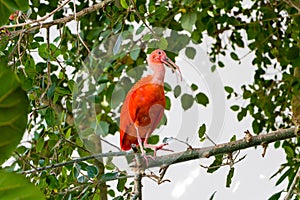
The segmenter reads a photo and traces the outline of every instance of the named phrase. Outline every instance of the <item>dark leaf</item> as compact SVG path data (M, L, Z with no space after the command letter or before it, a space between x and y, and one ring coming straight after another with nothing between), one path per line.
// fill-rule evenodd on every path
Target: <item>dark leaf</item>
M230 107L232 109L230 110L237 111L239 110L239 106L238 105L234 105Z
M157 144L159 141L159 136L157 135L151 135L148 139L148 144Z
M45 198L42 192L31 183L22 175L20 174L16 174L12 172L7 172L0 170L0 189L1 187L0 194L0 198L3 199L22 199L27 200L34 199L38 200L39 199L45 199Z
M226 183L226 187L230 187L232 180L233 174L234 176L234 169L235 168L231 167L227 176Z
M208 98L204 93L200 92L196 95L195 99L196 97L196 101L199 105L200 104L204 106L208 106L206 105L209 103L209 99Z
M175 98L179 97L181 93L181 88L178 84L174 89L174 94Z
M206 126L207 125L203 124L199 127L198 132L198 136L201 140L206 132Z
M274 194L267 200L278 200L280 198L282 191L279 192Z
M2 83L0 89L0 132L1 136L0 149L1 154L0 157L0 163L3 163L5 159L7 159L15 149L21 140L27 124L27 113L29 102L26 93L22 88L15 74L5 68L1 69L2 65L0 68L0 82Z

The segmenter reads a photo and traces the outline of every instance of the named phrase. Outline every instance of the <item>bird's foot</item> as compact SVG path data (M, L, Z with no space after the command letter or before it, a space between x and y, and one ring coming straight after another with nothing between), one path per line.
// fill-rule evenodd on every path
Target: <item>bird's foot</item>
M145 144L144 145L145 148L149 148L153 150L154 150L153 160L157 159L156 158L156 154L158 150L162 150L171 152L175 152L173 150L164 148L164 147L168 145L168 143L164 143L162 144L161 144L157 146L153 145Z
M142 154L142 156L145 160L147 168L149 165L149 159L148 161L149 158L153 160L155 160L155 157L151 155L147 155L146 153Z

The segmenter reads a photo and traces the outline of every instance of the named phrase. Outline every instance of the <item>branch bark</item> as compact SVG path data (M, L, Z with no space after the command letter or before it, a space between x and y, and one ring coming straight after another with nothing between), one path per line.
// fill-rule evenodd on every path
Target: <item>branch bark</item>
M189 149L183 152L176 153L168 155L156 157L156 160L149 160L149 164L147 168L149 168L165 166L201 158L207 158L211 156L222 154L231 153L235 151L244 149L260 145L271 143L277 141L288 139L296 137L295 128L289 128L287 129L282 129L266 134L262 134L252 137L251 140L245 138L240 140L235 141L207 147L194 149ZM30 170L19 172L23 174L27 174L45 170L52 169L64 166L71 165L75 163L82 162L88 160L101 158L108 157L129 156L133 156L135 154L132 152L109 152L107 153L102 153L84 157L75 159L61 163L59 163Z
M206 148L189 149L183 152L163 156L159 156L154 160L149 160L148 168L158 167L173 164L201 158L206 158L217 155L222 154L231 153L235 151L245 149L247 148L270 143L291 138L296 137L295 133L295 128L291 128L287 129L282 129L266 134L262 134L255 136L250 140L243 139L231 142L221 144L214 146L204 147Z

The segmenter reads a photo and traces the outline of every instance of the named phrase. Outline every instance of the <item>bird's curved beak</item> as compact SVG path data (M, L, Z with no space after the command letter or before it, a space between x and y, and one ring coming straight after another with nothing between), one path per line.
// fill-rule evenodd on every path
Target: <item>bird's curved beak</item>
M162 60L162 62L172 69L172 70L175 74L177 69L179 76L180 74L180 79L182 82L182 76L179 66L176 65L172 60L167 57L164 57Z

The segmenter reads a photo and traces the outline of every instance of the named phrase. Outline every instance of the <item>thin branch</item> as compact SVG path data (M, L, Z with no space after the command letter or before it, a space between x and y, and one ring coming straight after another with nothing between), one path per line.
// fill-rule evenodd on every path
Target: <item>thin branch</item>
M145 18L141 16L137 8L136 9L136 5L134 1L135 0L131 0L131 4L133 5L133 9L134 9L136 14L147 28L148 28L153 35L156 36L155 32L152 30L150 26L146 23Z
M294 8L299 12L300 12L300 5L298 4L295 3L297 2L293 2L292 0L282 0L290 6Z
M73 0L74 10L74 18L76 25L76 32L78 33L76 33L80 41L87 50L88 52L89 55L91 51L90 50L81 37L79 33L79 24L77 20L78 19L77 17L76 8L76 4L75 0Z
M68 161L60 163L58 163L50 165L43 167L38 167L38 168L25 171L22 171L19 173L23 174L27 174L41 171L45 170L52 169L65 166L72 165L72 164L85 161L95 159L107 157L116 157L133 155L133 153L131 152L107 152L109 153L104 153L88 156L80 158L78 158Z
M206 133L205 134L206 137L212 144L217 145Z
M2 26L0 29L7 29L11 28L22 27L33 24L37 24L39 27L39 24L43 21L44 21L60 10L68 3L69 3L70 0L67 0L51 12L43 17L39 19L30 21L28 22L22 23L11 25Z
M28 28L23 31L24 33L26 32L30 32L37 29L43 28L47 28L53 26L53 25L64 24L73 20L74 20L75 16L75 15L71 15L66 17L65 17L48 22L41 23ZM86 15L102 8L107 4L108 4L114 1L115 0L105 0L97 4L91 6L80 11L76 13L76 16L77 19L82 17ZM13 38L19 34L22 30L18 30L16 31L12 31L11 34L11 38Z
M284 200L287 200L291 199L293 192L294 188L295 190L296 183L297 185L300 178L300 165L299 167L294 178L292 183L288 191L286 196L285 196Z

